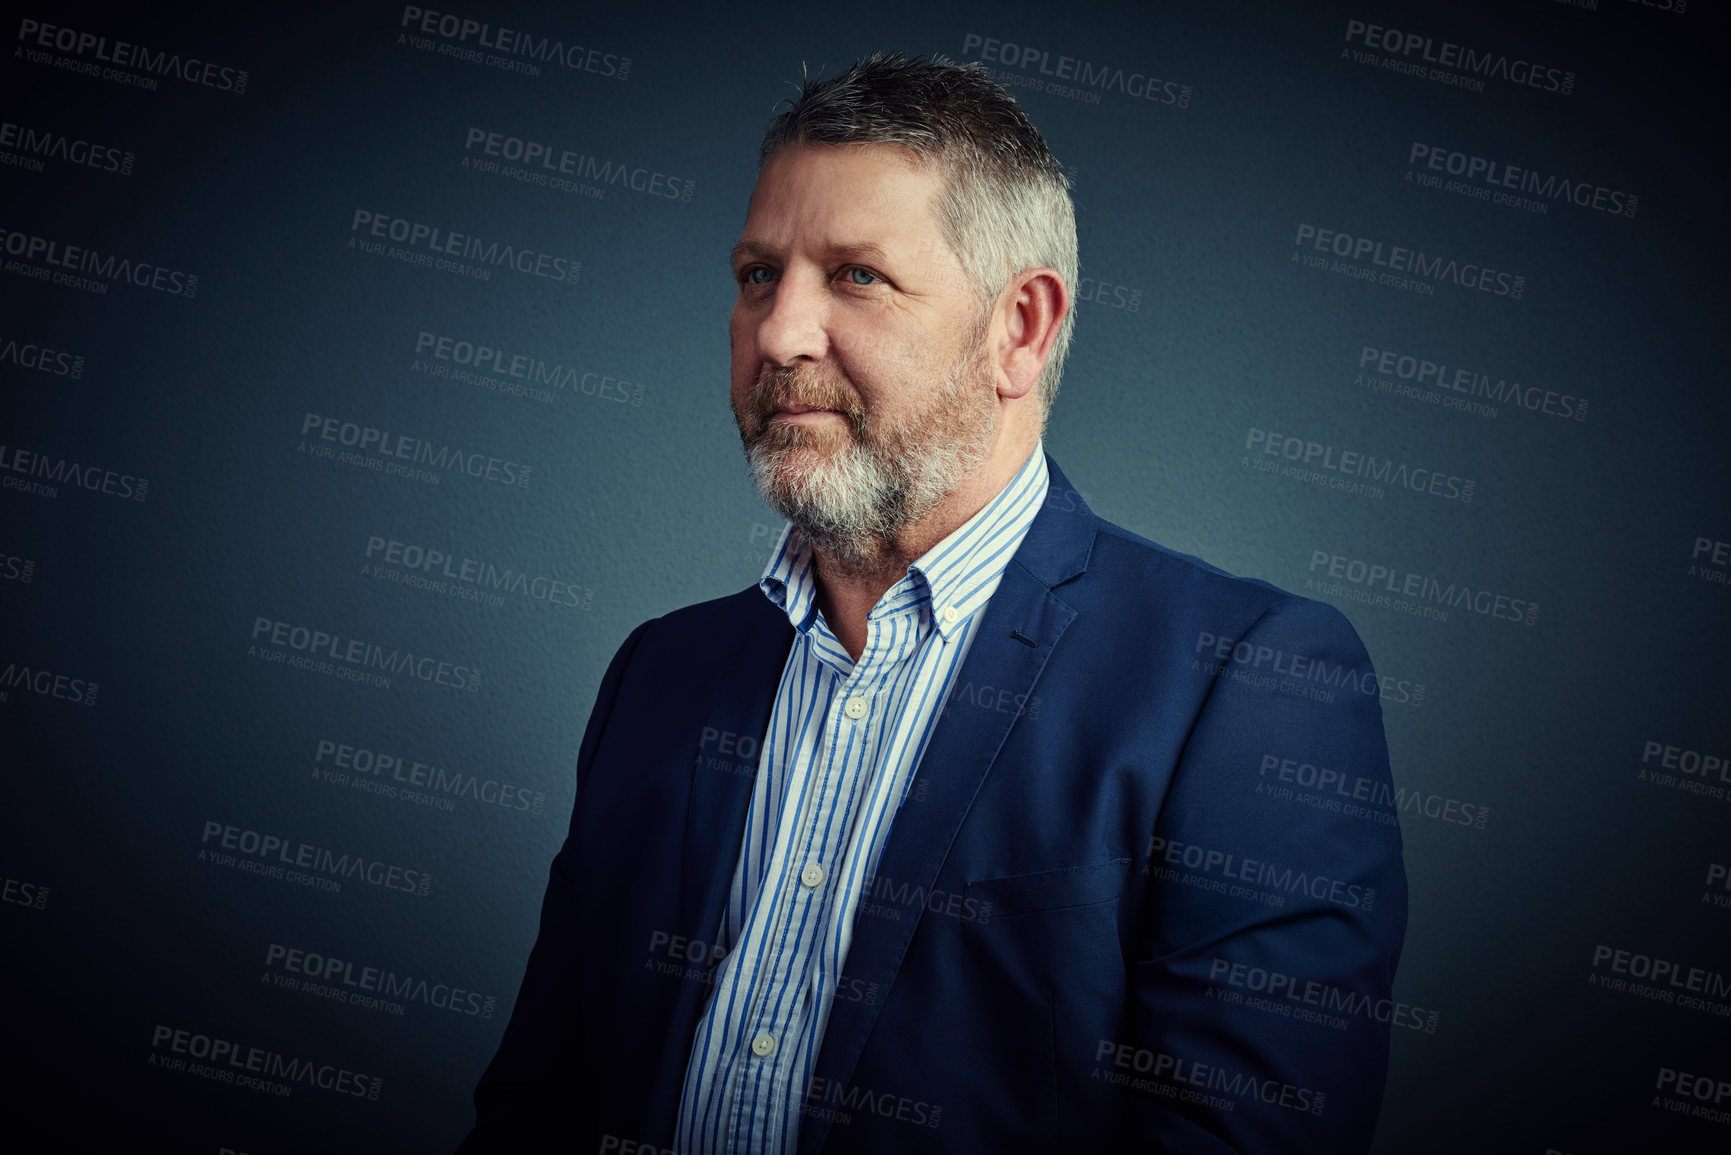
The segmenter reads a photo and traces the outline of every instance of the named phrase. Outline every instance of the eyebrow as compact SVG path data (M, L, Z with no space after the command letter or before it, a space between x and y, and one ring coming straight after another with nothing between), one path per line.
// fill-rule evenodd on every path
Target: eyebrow
M828 246L825 251L828 256L845 261L862 260L880 264L888 264L888 255L882 247L872 242L858 242ZM760 242L749 240L742 240L733 246L729 254L729 268L737 266L741 258L772 259L774 254L770 247Z

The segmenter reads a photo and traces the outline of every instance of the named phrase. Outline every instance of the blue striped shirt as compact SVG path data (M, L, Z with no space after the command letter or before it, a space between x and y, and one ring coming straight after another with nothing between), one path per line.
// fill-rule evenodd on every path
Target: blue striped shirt
M685 1155L791 1155L795 1150L807 1090L853 934L855 915L942 707L989 601L1045 498L1049 482L1042 445L1037 447L1013 479L977 514L915 561L869 612L866 643L855 663L818 610L812 547L790 522L759 584L797 630L774 701L718 944L728 952L716 969L710 999L696 1031L684 1081L675 1145Z

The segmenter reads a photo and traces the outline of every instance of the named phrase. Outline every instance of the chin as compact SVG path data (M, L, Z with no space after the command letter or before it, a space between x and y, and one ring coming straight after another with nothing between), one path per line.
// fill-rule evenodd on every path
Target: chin
M854 446L855 440L846 425L827 422L817 425L772 419L763 425L752 443L761 451L774 453L784 457L815 461L833 459L837 453L846 451Z

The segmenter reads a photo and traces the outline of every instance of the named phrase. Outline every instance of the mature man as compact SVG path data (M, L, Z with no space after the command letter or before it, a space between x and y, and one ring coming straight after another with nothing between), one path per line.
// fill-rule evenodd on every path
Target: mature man
M732 406L760 492L790 522L758 587L642 624L608 666L580 752L571 834L553 865L538 938L504 1042L477 1089L478 1122L462 1151L719 1152L1006 1151L1351 1152L1368 1148L1387 1068L1389 992L1405 924L1405 887L1374 674L1352 629L1336 611L1173 553L1095 518L1040 446L1068 341L1077 264L1073 212L1062 172L1020 108L978 68L877 56L805 91L770 127L743 231L733 253ZM1310 800L1295 784L1347 784Z

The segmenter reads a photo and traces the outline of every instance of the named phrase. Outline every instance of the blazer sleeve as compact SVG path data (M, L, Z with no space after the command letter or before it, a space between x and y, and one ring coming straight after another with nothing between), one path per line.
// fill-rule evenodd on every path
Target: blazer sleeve
M1206 675L1214 681L1185 745L1147 853L1149 880L1133 965L1129 1034L1108 1057L1126 1082L1127 1150L1208 1155L1224 1152L1347 1155L1368 1152L1380 1109L1389 1053L1392 985L1407 921L1406 879L1376 678L1352 625L1333 607L1294 597L1267 610ZM1315 674L1345 669L1351 678Z
M594 1111L589 1099L588 1058L582 1052L579 1006L585 940L571 865L576 853L571 832L552 864L536 938L515 1005L498 1051L475 1087L476 1124L457 1149L458 1155L569 1151L575 1136L586 1134ZM649 622L635 629L616 653L604 674L579 752L576 771L577 784L570 831L575 832L586 779L610 717L630 659Z

